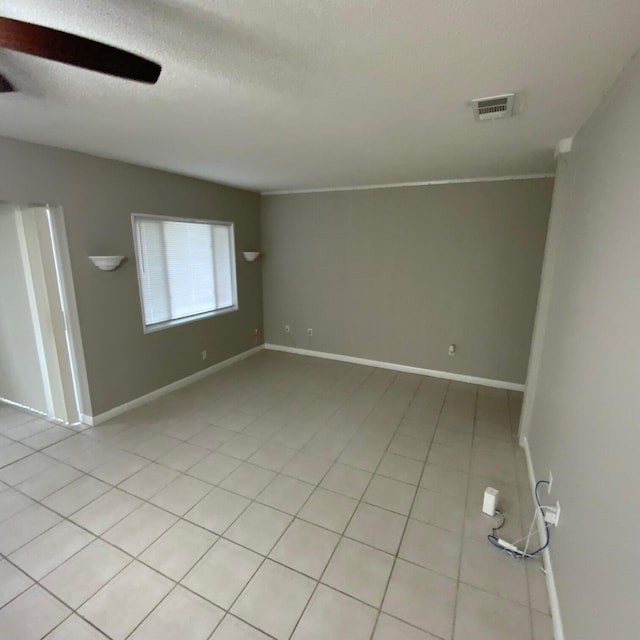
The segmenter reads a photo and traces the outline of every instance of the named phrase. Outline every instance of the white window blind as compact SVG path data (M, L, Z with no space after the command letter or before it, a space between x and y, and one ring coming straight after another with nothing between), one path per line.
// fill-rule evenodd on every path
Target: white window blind
M136 248L136 255L145 328L161 328L164 324L225 310L237 308L237 298L235 280L235 260L232 224L206 221L188 221L134 214L132 218Z

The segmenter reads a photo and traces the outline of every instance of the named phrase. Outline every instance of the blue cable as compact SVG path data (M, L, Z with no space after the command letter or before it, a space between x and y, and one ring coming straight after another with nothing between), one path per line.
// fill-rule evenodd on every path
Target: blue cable
M495 535L495 531L502 526L493 529L493 533L487 536L489 541L498 548L509 553L514 557L519 559L533 557L548 547L550 542L550 537L549 524L545 519L546 540L545 544L535 551L525 554L521 552L513 551L502 546L498 543L498 539ZM542 484L550 484L550 482L546 480L538 480L534 489L534 493L538 509L540 510L544 517L544 511L540 502L538 494L538 487Z

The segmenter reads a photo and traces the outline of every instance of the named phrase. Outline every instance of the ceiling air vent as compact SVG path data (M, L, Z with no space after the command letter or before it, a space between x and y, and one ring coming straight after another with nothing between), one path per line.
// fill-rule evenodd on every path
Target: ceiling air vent
M515 93L510 93L486 98L475 99L471 101L475 119L478 121L496 119L508 117L512 116Z

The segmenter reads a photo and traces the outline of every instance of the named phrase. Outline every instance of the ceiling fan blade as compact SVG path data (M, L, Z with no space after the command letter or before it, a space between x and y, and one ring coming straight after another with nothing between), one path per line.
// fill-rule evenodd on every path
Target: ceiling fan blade
M0 93L7 93L16 91L15 87L12 84L6 77L0 74Z
M154 62L124 50L76 35L50 28L3 17L0 17L0 48L4 48L123 78L150 84L155 84L161 72L161 66Z

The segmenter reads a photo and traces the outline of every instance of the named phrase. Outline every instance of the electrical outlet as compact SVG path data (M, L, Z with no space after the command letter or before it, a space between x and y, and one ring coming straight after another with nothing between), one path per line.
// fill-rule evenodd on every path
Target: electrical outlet
M307 331L307 335L310 337L314 336L313 335L313 330L312 328L308 328Z
M449 347L448 352L449 356L454 356L456 352L456 345L454 344L450 344Z
M207 358L207 352L206 350L202 350L201 354L202 360L206 360Z
M544 520L549 524L553 525L557 527L559 523L560 511L560 505L558 500L555 507L544 507Z
M285 333L289 334L291 330L289 325L288 324L284 326L284 329Z

